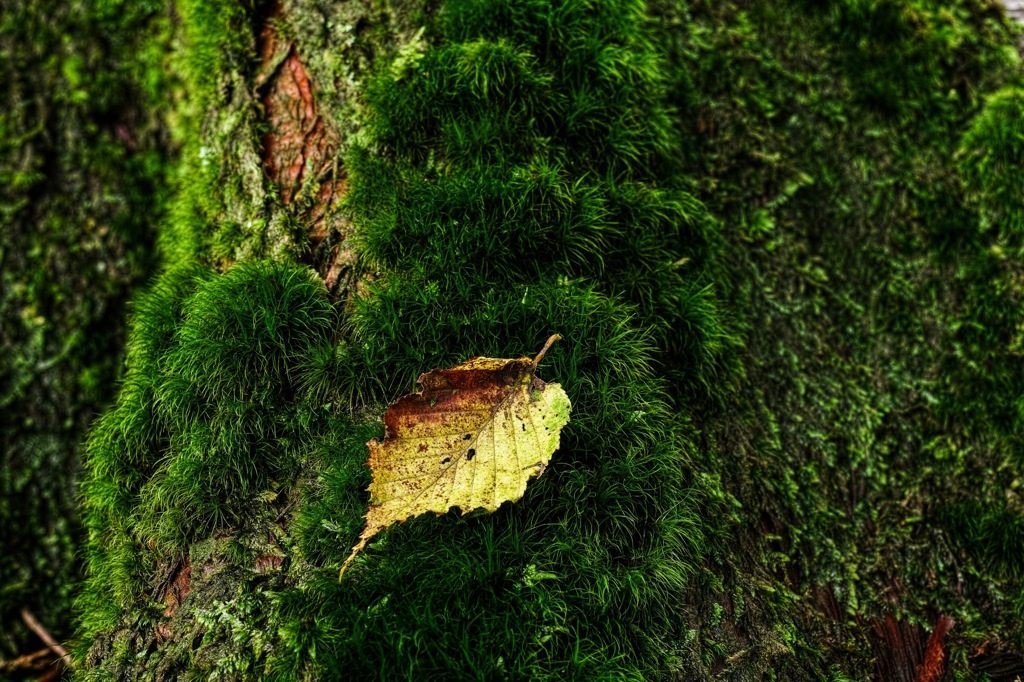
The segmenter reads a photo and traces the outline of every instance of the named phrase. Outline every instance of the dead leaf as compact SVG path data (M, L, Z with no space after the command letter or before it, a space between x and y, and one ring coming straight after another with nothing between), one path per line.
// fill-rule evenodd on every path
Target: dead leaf
M339 578L372 537L394 523L431 511L441 515L458 506L463 514L482 508L493 513L503 502L519 500L524 493L528 479L541 474L559 444L561 428L568 422L571 403L559 384L546 384L536 377L536 367L558 335L552 335L534 360L525 357L517 359L473 358L451 369L436 369L418 378L423 391L405 396L391 405L385 414L385 439L369 441L369 462L373 478L368 490L371 497L364 531L340 570Z

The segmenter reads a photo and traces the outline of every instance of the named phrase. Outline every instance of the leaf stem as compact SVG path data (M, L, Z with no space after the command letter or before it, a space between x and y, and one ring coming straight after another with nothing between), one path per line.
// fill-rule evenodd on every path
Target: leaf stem
M552 334L547 340L543 347L532 361L531 371L535 371L539 363L549 349L554 343L562 338L559 334Z

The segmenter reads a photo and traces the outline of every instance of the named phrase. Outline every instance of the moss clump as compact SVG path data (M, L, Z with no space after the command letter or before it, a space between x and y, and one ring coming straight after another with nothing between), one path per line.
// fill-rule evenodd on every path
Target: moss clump
M968 196L977 203L980 219L979 229L985 231L995 228L1001 240L1016 249L1021 248L1021 236L1024 232L1024 181L1020 176L1019 170L1024 162L1024 89L1017 87L1007 87L991 95L962 139L960 169L968 187Z
M214 278L207 271L191 269L168 273L137 305L129 354L131 365L116 408L101 419L89 441L89 475L83 485L90 536L90 580L97 586L117 585L114 609L134 603L140 582L152 568L153 556L168 557L186 555L189 544L229 528L237 531L259 525L266 494L275 493L292 480L303 441L295 439L300 371L312 350L328 342L334 316L321 285L307 271L284 265L253 262ZM90 620L97 616L89 603Z
M1021 565L1020 557L1024 551L1024 515L1021 511L1008 508L991 508L981 501L970 501L948 508L943 514L944 524L952 539L968 554L977 561L977 566L982 574L990 572L1019 579L1024 576L1024 569ZM1017 612L1024 608L1024 594L1014 599Z
M175 343L175 335L183 316L182 302L206 273L199 268L179 268L164 275L158 283L136 299L128 348L127 371L122 383L116 406L104 414L93 428L86 446L86 472L81 486L84 505L84 525L88 534L86 549L87 579L77 605L83 618L82 628L87 635L113 626L122 610L131 607L153 564L146 554L141 540L133 534L132 514L137 503L137 495L148 473L152 472L166 443L166 429L157 421L155 399L162 357Z
M297 463L293 430L286 408L297 393L299 373L311 350L328 342L334 315L321 286L306 272L275 264L239 265L221 277L202 283L184 304L184 318L174 337L175 347L162 357L161 377L154 393L157 423L162 424L171 453L154 469L139 494L142 502L136 512L138 536L169 552L181 551L190 543L226 527L239 528L260 515L250 505L258 504L259 496L287 482Z
M442 299L448 290L485 290L503 282L519 284L557 276L599 283L602 291L636 307L642 326L650 330L674 384L697 395L723 387L728 373L727 349L733 340L714 277L719 239L715 221L692 195L688 178L679 174L675 150L682 146L667 100L668 77L642 4L610 5L591 10L572 4L562 7L469 2L447 5L428 35L438 43L398 70L384 70L366 86L375 149L389 149L389 156L355 150L346 163L355 181L348 205L364 220L360 238L367 263L431 282ZM443 234L443 246L429 243Z

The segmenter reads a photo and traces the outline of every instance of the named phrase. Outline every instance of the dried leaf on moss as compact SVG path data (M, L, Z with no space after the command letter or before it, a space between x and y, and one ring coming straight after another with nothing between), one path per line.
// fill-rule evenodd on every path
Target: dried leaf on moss
M540 476L559 444L561 429L568 423L571 403L559 384L546 384L536 376L537 365L558 335L551 337L536 358L502 359L476 357L450 369L436 369L418 378L423 390L397 400L385 413L385 438L368 442L372 481L368 489L371 499L360 540L342 566L339 578L372 537L392 524L431 511L440 515L458 506L464 514L477 509L496 511L503 502L521 499L529 477Z

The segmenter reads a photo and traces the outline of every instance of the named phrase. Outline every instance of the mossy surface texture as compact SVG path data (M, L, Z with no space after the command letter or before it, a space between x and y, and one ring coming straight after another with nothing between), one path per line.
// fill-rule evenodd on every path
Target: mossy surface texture
M87 4L11 1L0 4L0 415L0 658L7 659L29 652L30 641L41 647L22 623L18 611L26 608L60 640L73 635L72 592L82 576L77 483L81 470L81 446L90 423L115 396L124 343L126 304L132 291L150 278L156 262L152 244L167 192L164 171L172 144L162 120L174 82L162 68L168 33L166 10L161 3L92 2Z
M82 679L862 679L879 676L880 624L892 619L927 635L940 615L957 621L946 643L951 675L973 680L1014 668L1024 647L1020 478L1024 397L1020 182L1024 112L1015 32L988 2L498 2L490 0L325 7L311 0L270 7L189 1L178 4L180 44L174 66L190 95L178 103L183 145L170 211L159 227L161 274L135 301L120 395L89 435L83 485L87 578L79 598L78 673ZM519 501L492 514L418 517L381 533L337 581L338 568L358 536L367 502L366 440L382 436L381 413L424 372L478 356L515 358L533 352L554 332L564 337L546 356L544 377L565 387L574 411L548 468ZM259 34L269 23L306 62L323 115L340 135L335 159L348 178L345 198L331 219L344 226L356 264L352 287L335 296L310 266L309 216L279 195L261 163Z

